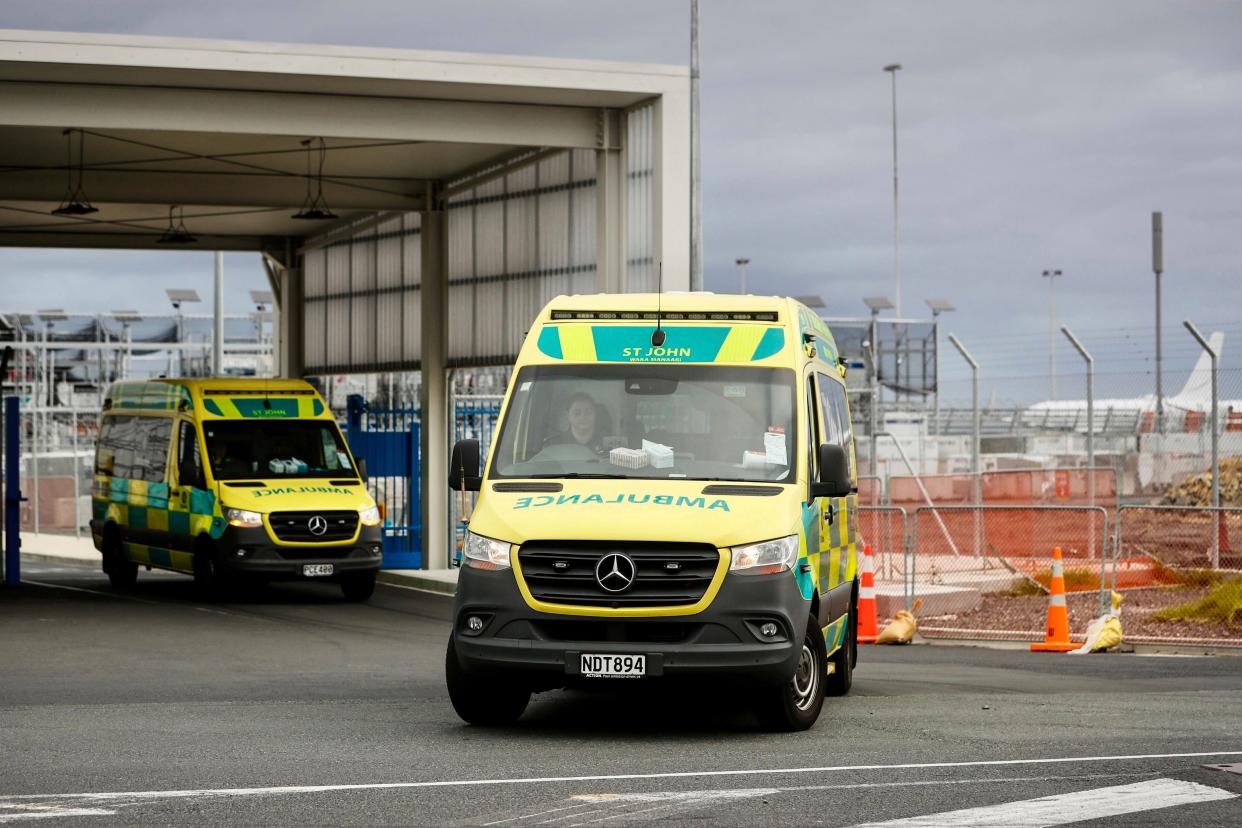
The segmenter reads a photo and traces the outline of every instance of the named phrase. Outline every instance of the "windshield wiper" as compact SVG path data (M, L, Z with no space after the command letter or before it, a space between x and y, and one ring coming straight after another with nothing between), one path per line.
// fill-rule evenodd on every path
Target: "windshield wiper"
M627 475L604 473L592 473L571 472L567 473L552 473L525 475L527 479L640 479L638 478L631 478Z

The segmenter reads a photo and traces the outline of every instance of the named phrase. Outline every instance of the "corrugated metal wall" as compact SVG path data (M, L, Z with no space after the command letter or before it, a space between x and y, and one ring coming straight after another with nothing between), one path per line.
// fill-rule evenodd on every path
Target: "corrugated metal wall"
M596 156L594 150L567 150L454 196L449 202L447 354L450 366L509 364L515 359L532 319L546 302L558 294L596 292ZM304 259L306 315L306 369L309 374L417 369L419 357L419 217L410 213L372 228L362 227L355 236L308 252ZM656 289L653 225L653 106L646 106L627 113L627 282L630 292Z
M398 215L375 226L359 230L355 236L307 252L304 257L305 301L305 358L307 374L394 370L415 366L420 358L419 320L420 246L418 213Z
M648 105L629 112L626 125L627 179L627 292L654 292L657 288L656 268L654 261L654 118L655 106Z
M547 301L558 294L596 291L595 240L596 208L594 151L574 150L561 153L450 199L449 226L448 360L450 365L506 364L512 362L535 315Z

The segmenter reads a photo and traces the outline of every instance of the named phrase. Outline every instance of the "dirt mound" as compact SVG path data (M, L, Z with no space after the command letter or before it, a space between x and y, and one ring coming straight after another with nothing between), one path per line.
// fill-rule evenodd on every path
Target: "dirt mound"
M1158 502L1161 505L1204 507L1212 505L1211 476L1210 471L1189 477L1172 487ZM1220 459L1220 502L1222 506L1233 506L1242 507L1242 456Z

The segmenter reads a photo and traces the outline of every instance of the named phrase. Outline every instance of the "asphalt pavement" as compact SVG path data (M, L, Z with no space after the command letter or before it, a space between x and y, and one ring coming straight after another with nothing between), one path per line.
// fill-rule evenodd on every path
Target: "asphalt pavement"
M863 647L851 696L829 700L817 727L800 734L763 734L747 711L747 698L723 686L541 693L515 728L467 727L452 712L443 683L446 601L427 593L381 585L368 604L347 604L333 584L277 584L218 604L200 601L186 577L143 572L133 593L114 594L96 568L28 563L22 589L0 591L0 823L38 819L40 824L421 825L795 824L1008 825L1242 825L1242 657L1126 654L1079 657L957 646Z

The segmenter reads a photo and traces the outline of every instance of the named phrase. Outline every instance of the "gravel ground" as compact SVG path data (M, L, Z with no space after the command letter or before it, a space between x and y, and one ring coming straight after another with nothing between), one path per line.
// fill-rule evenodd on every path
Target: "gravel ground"
M1125 639L1133 642L1150 641L1185 640L1202 643L1206 640L1242 647L1242 625L1164 621L1152 620L1149 615L1158 610L1199 600L1211 591L1207 588L1154 587L1124 591L1121 615ZM929 637L964 637L1017 638L999 631L1027 632L1031 641L1043 638L1048 599L1039 595L984 594L982 606L976 611L955 615L920 618L920 632ZM1098 592L1080 592L1067 595L1072 637L1080 641L1090 621L1100 615ZM947 630L979 631L972 635Z

